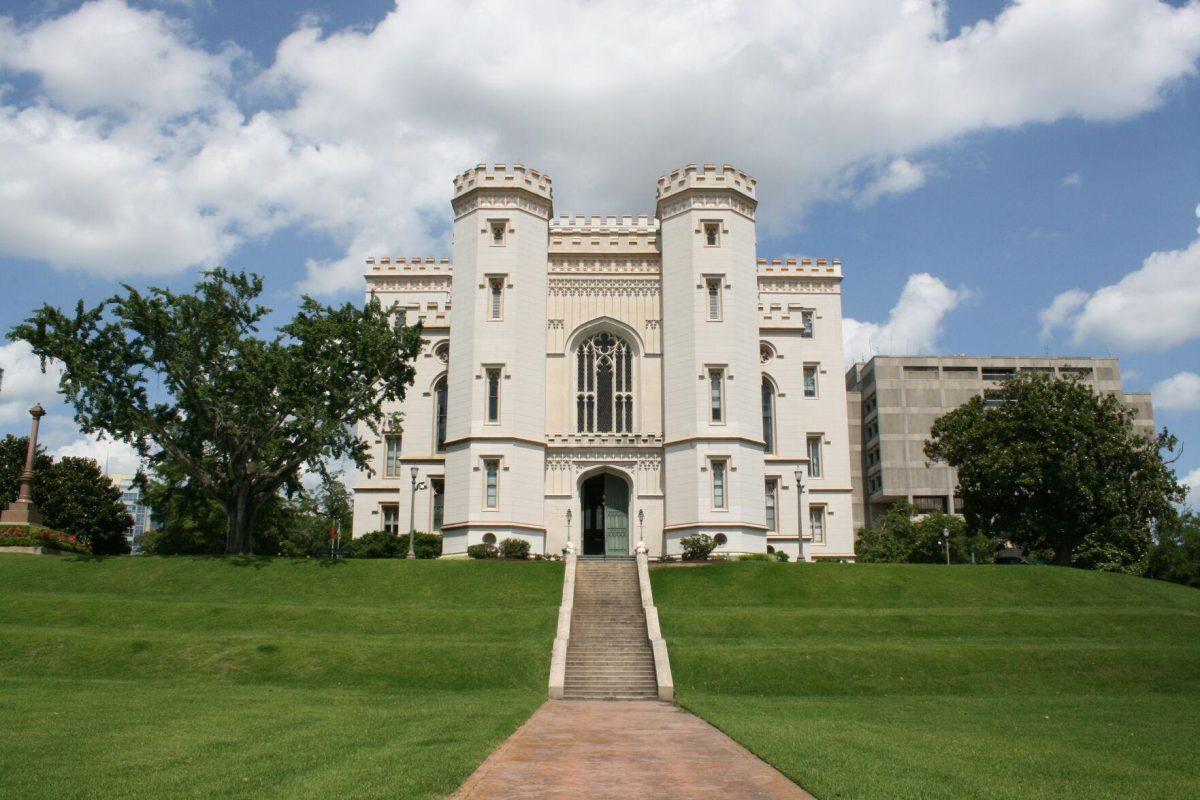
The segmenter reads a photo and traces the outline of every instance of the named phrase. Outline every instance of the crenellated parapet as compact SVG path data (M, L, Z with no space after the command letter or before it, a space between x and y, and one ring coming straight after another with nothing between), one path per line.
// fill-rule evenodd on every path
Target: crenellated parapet
M379 258L371 257L366 258L367 272L368 276L380 272L431 273L452 273L452 266L448 257L435 258L431 257L397 258L384 256Z
M521 164L495 164L491 166L479 164L453 178L454 191L452 205L456 219L477 209L523 210L548 220L553 212L553 194L551 178L548 174Z
M611 234L656 234L659 228L658 220L650 215L625 215L621 216L611 215L606 216L577 214L573 216L563 215L550 220L550 234L574 235Z
M833 277L841 277L841 263L839 259L814 258L798 258L775 259L757 258L757 272L759 276L819 275Z
M673 195L689 190L702 190L725 189L736 191L755 200L756 179L729 164L718 166L714 164L690 164L665 174L658 179L656 190L656 196L659 202Z

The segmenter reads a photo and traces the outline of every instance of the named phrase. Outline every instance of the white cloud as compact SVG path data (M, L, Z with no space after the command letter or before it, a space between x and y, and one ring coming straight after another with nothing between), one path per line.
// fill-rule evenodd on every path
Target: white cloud
M1158 382L1152 387L1152 394L1155 410L1183 412L1200 410L1200 374L1187 371L1181 371L1173 376Z
M1062 178L1061 183L1064 187L1080 187L1083 183L1083 176L1078 172L1072 172L1067 174Z
M1187 499L1187 504L1194 508L1200 510L1200 468L1196 468L1180 479L1181 483L1189 488Z
M72 441L52 449L51 454L56 460L68 456L89 458L97 462L101 469L112 475L131 475L137 472L141 463L141 459L134 448L122 442L117 442L98 436L85 437L80 436Z
M1074 343L1095 342L1132 350L1151 350L1172 347L1200 337L1200 238L1181 250L1155 252L1145 259L1141 268L1124 276L1120 281L1091 292L1075 289L1057 295L1049 307L1040 312L1042 339L1048 339L1058 327L1068 330Z
M862 322L848 317L843 320L844 353L847 365L877 355L931 354L937 351L944 317L971 296L966 288L954 289L927 272L909 276L896 304L891 310L885 323Z
M856 199L855 203L860 207L868 207L884 196L906 193L917 189L924 185L927 179L927 171L924 165L911 162L903 157L894 160L873 179L863 190Z
M18 428L27 427L30 421L28 410L34 403L40 403L44 406L51 406L62 399L58 392L58 385L62 370L55 362L48 362L46 372L42 373L40 361L26 342L19 341L0 345L0 369L4 370L0 387L0 425L11 426Z
M848 199L865 183L859 203L915 188L925 179L920 154L972 132L1064 119L1125 119L1157 106L1172 83L1194 73L1200 50L1200 4L1175 7L1153 0L1026 0L951 36L942 0L853 0L815 5L773 0L747 5L621 0L539 0L521 4L450 7L441 0L405 1L372 28L325 32L310 19L280 43L273 64L256 76L235 49L207 50L165 12L132 9L117 0L102 0L28 27L0 20L0 70L34 78L33 98L8 94L0 111L0 252L110 276L168 271L224 259L241 243L294 225L327 234L345 255L309 266L308 288L325 291L360 287L362 258L371 254L445 251L449 176L478 161L523 160L555 175L559 211L626 213L651 210L653 181L663 171L693 160L730 161L758 176L764 227L787 224L816 201Z

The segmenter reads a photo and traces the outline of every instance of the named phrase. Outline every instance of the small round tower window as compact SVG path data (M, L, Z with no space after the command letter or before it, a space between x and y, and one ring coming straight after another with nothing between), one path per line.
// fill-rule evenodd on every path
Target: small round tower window
M715 542L717 546L723 546L727 543L727 539L726 535L722 533L718 533L714 538L714 542Z
M443 364L448 363L449 353L449 343L444 341L437 344L434 348L433 352L436 358Z
M496 544L497 538L495 534L490 532L483 535L483 542L486 544L492 545Z
M775 356L775 350L771 345L765 342L760 342L760 363L764 364L772 361Z

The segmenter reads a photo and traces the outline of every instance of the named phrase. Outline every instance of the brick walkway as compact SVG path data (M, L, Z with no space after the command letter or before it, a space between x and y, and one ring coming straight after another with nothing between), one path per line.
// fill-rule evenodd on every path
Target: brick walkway
M810 795L709 724L672 704L643 701L549 701L480 766L453 797L457 800L509 800L570 798L577 800L664 798L691 800L758 798L765 800L813 800Z

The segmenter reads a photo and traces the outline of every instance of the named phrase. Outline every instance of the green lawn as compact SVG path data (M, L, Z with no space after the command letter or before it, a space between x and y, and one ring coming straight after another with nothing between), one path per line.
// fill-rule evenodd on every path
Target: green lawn
M738 563L652 570L652 579L681 704L704 717L822 798L1039 800L1043 798L1200 798L1200 591L1126 576L1041 567Z
M60 558L0 554L0 798L426 798L449 793L544 700L562 578L560 564L457 561L347 561L332 565L315 561L250 559Z

